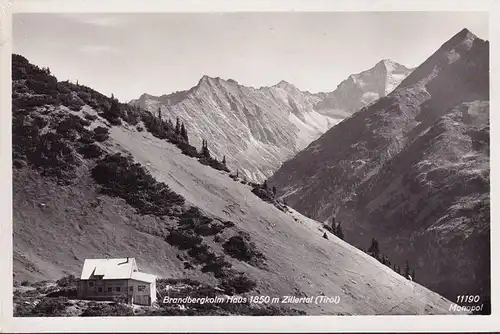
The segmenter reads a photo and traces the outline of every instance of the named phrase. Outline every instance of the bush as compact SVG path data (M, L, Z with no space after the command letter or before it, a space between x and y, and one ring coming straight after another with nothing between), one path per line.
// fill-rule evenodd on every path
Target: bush
M161 278L156 281L157 287L163 286L170 285L184 284L197 286L202 284L200 281L189 278Z
M118 154L108 155L104 158L100 160L92 170L92 176L97 183L101 185L101 192L108 195L123 198L141 214L153 214L159 216L170 215L172 206L179 206L184 204L184 198L180 195L172 191L166 184L156 181L154 177L138 163L135 163L131 157L126 157Z
M196 148L193 146L185 142L182 142L182 141L177 144L177 147L181 149L181 152L185 155L198 158L199 156L199 154Z
M170 244L177 247L182 250L190 249L198 246L202 243L203 239L202 237L196 235L191 232L177 229L173 229L167 237L166 241Z
M93 115L88 113L84 113L84 115L85 119L92 122L93 121L97 120L98 116L97 115Z
M257 186L252 189L252 192L260 198L267 202L274 203L275 198L274 195L271 190L264 188L260 187L262 186Z
M84 130L79 139L79 142L83 144L92 144L96 141L95 137L95 133L87 130Z
M61 94L60 93L59 98L62 104L67 107L71 110L75 111L79 111L85 104L75 92L71 92L66 94Z
M122 117L124 121L131 125L137 125L141 119L141 115L139 110L133 107L126 105L125 108L124 113ZM141 132L142 130L137 129Z
M220 233L226 226L218 220L214 220L202 214L196 207L192 207L181 215L181 219L179 223L183 229L187 229L192 231L196 234L205 236L214 235Z
M223 221L223 223L226 228L230 228L235 226L235 223L231 221Z
M226 275L225 274L224 269L227 268L231 268L232 266L231 262L226 261L224 257L223 256L219 256L214 258L209 262L202 268L202 272L212 272L216 278L221 278Z
M188 254L189 255L193 258L195 262L200 264L203 263L209 263L213 261L216 257L215 253L211 251L209 246L205 244L199 244L189 249Z
M236 293L237 294L248 292L254 289L257 284L243 273L238 273L235 275L230 277L226 277L221 280L221 286L225 289L226 293L231 295Z
M79 280L78 278L77 278L73 275L68 275L56 281L56 283L59 287L70 288L77 288Z
M134 314L132 308L127 305L119 303L101 303L91 302L85 310L81 315L82 317L93 316L97 316L101 317L106 316L133 316Z
M250 241L250 237L247 235L237 235L230 238L222 245L225 253L234 258L248 263L254 265L258 265L265 257L262 253L257 250L255 244Z
M66 308L66 307L70 305L67 298L63 297L51 298L46 297L41 299L39 303L33 308L33 316L45 316L47 317L62 316Z
M84 120L77 116L73 115L69 115L62 120L62 121L57 124L56 129L57 132L66 138L70 138L72 139L76 138L76 134L84 133L87 130L83 127L90 125L89 121Z
M97 144L92 143L90 144L85 144L79 147L77 151L85 158L88 159L95 159L101 157L104 152L103 151Z
M24 109L31 110L35 108L40 107L47 105L53 105L58 104L59 100L54 97L46 95L29 95L27 96L13 97L12 103L14 108L15 107L19 109Z
M199 162L202 164L207 165L217 170L223 171L230 172L226 165L216 159L210 157L203 156L199 158Z
M109 129L105 127L99 126L94 129L94 136L95 140L99 142L103 142L107 140L109 137Z
M33 151L28 153L28 159L32 164L41 169L43 176L54 176L65 183L69 183L74 180L76 169L79 164L76 153L71 145L59 134L49 132L40 136L39 140L35 140L31 149Z

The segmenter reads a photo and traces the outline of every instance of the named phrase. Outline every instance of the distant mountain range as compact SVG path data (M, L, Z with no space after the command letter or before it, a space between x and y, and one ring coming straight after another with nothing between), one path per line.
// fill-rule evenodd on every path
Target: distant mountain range
M331 93L312 93L302 91L290 83L282 81L272 87L262 87L258 89L241 85L231 79L227 80L203 76L197 85L188 90L158 97L146 94L129 103L155 113L161 108L162 117L173 119L178 117L189 125L188 129L191 142L195 147L201 147L202 141L207 139L210 151L221 160L224 155L229 167L234 170L238 169L240 174L253 181L260 182L269 177L286 160L290 158L332 127L364 106L384 96L395 88L412 70L390 60L382 60L371 69L350 76Z
M328 131L283 165L268 181L291 206L307 216L323 221L329 221L333 217L342 222L346 239L365 250L373 237L379 240L381 250L402 265L407 259L416 269L417 281L450 298L466 293L488 296L490 287L490 246L489 111L489 44L465 29L450 39L400 83L396 90L366 107Z

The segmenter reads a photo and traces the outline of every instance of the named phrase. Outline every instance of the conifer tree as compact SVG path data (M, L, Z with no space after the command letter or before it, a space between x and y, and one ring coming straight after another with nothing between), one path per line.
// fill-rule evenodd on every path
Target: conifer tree
M405 277L408 278L410 274L410 269L409 265L408 260L406 260L404 274Z
M226 158L224 154L222 162L224 166L228 166L226 164Z
M368 249L368 253L371 253L371 255L377 258L380 252L379 251L378 241L374 238L372 238L372 242L370 248Z
M263 184L263 188L266 189L268 189L267 182L267 180L264 180Z
M201 151L202 156L207 157L205 158L210 158L211 156L210 157L210 152L208 148L208 144L206 140L203 140L202 143L202 153Z
M272 189L273 195L276 196L277 192L276 186L273 186Z
M239 177L239 170L237 169L236 173L236 177Z
M117 99L115 99L113 94L112 93L111 101L111 105L109 110L109 114L116 118L119 117L120 117L121 112L120 111L120 107Z
M181 129L179 117L177 117L175 131L176 134L179 135L181 134Z
M181 124L181 128L180 132L181 136L186 143L189 142L188 137L187 131L184 125L184 123Z
M415 278L415 273L414 269L412 269L411 276L414 282Z
M324 239L328 239L328 237L326 233L327 232L324 232L323 237Z
M340 221L337 225L337 226L335 230L335 235L342 240L344 240L344 235L342 229Z

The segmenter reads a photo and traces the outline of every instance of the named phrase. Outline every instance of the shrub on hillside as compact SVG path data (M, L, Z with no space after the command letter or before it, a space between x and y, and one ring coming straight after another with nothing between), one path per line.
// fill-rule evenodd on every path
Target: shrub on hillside
M70 275L63 277L55 282L59 287L68 288L77 288L79 280L78 278L77 278L73 275Z
M252 280L243 273L235 273L237 274L226 277L221 280L221 285L224 289L228 295L239 294L251 291L257 286L256 282Z
M271 190L258 185L258 186L253 188L252 191L252 192L260 198L267 202L272 203L274 203L275 197Z
M141 113L139 109L135 107L127 105L124 106L124 111L122 117L124 121L131 125L137 125L141 119Z
M159 288L160 290L161 286L165 287L167 285L171 285L184 284L196 286L203 284L199 281L194 279L188 278L158 278L156 282L158 290Z
M248 263L254 265L260 265L265 257L260 251L258 251L254 243L250 239L249 235L243 234L233 236L230 238L222 245L225 253L234 258Z
M62 182L67 183L74 179L75 173L79 163L76 153L71 145L59 134L50 132L39 136L39 140L33 142L34 146L27 156L31 163L42 170L42 175L56 177Z
M202 164L207 165L217 170L223 171L230 172L226 165L222 162L217 160L217 159L210 157L203 156L199 158L199 162Z
M78 134L86 132L85 126L91 125L90 122L81 118L78 116L69 114L62 120L56 125L56 132L66 137L73 137L70 134L72 130Z
M82 100L77 94L77 93L72 91L66 94L60 94L59 97L61 104L67 107L71 110L75 111L79 111L85 104Z
M188 255L192 257L195 263L200 264L208 263L212 262L216 258L216 254L209 249L211 248L207 245L202 243L193 247L188 250Z
M100 146L94 143L89 143L91 144L84 144L78 147L77 149L78 153L82 154L83 157L87 159L96 159L101 157L104 152L100 147Z
M126 157L118 154L108 155L104 158L100 160L92 170L92 175L96 182L102 186L101 192L108 195L124 198L127 203L137 209L140 214L152 214L161 216L170 214L172 206L179 206L184 204L184 198L180 195L172 191L165 183L159 182L144 168L139 163L135 163L130 156Z
M85 119L91 122L96 120L99 117L96 115L91 114L87 113L84 113L84 115Z
M134 313L131 307L125 304L119 303L101 303L91 302L85 310L81 315L82 317L93 316L97 316L101 317L106 316L133 316Z
M59 100L55 97L48 95L21 95L19 96L13 96L12 103L13 106L19 109L25 109L29 110L47 105L55 105L59 103Z
M190 249L195 247L201 244L203 240L203 238L197 235L196 235L189 231L177 229L173 229L169 234L166 239L167 242L172 245L177 247L182 250Z
M81 134L79 139L78 141L83 144L92 144L96 141L95 137L95 133L92 131L84 130Z
M177 144L177 147L180 149L183 154L188 156L197 158L200 156L199 153L195 147L185 142L181 141L180 140Z
M103 142L106 141L109 137L109 129L105 127L99 126L93 130L94 132L94 136L95 140L99 142Z
M209 262L202 268L202 272L209 272L213 273L215 278L221 278L225 276L225 272L223 271L227 268L231 268L232 264L225 259L224 256L218 256L214 258Z
M67 298L63 297L51 298L46 297L41 299L37 305L33 308L31 316L43 317L43 316L47 317L62 316L67 307L70 305Z
M196 234L204 236L214 235L219 233L225 228L224 224L217 220L212 219L204 215L198 208L194 207L190 207L190 209L184 212L180 217L179 225L183 229L192 231Z

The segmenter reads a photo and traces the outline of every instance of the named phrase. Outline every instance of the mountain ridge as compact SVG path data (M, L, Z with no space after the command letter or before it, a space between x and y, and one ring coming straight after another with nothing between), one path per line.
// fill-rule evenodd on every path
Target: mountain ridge
M362 73L370 73L371 82L381 81L377 86L384 86L376 93L372 93L369 87L348 86L344 88L339 85L340 93L347 100L359 99L365 94L364 100L356 102L356 106L340 107L332 110L329 106L321 107L321 102L327 100L332 93L312 93L298 89L295 85L283 80L274 85L257 88L241 85L232 79L225 80L220 78L203 75L196 85L187 90L159 97L145 94L129 103L156 113L159 108L163 116L169 118L179 118L194 124L191 137L195 146L201 146L202 140L207 140L211 151L220 159L225 155L231 169L237 169L251 181L261 182L272 174L282 163L330 128L355 112L357 107L371 102L376 97L386 94L387 70L378 72L375 67ZM408 73L399 71L397 77L390 82L398 82ZM355 97L350 96L350 89L356 89ZM397 64L396 62L385 60L384 64ZM394 66L408 70L401 65Z
M279 189L279 193L293 207L307 216L320 220L340 219L346 234L359 247L368 247L371 237L376 237L384 249L400 262L410 259L424 284L450 298L465 291L474 291L485 298L489 296L489 215L483 211L489 209L489 151L484 149L489 146L489 44L467 30L463 30L453 36L400 83L392 93L365 107L327 132L283 165L267 182ZM464 208L468 198L477 215ZM466 237L461 228L474 230L472 237ZM452 254L454 250L462 252L462 259ZM451 226L464 226L454 232L450 232ZM464 276L459 279L453 278L459 273Z

